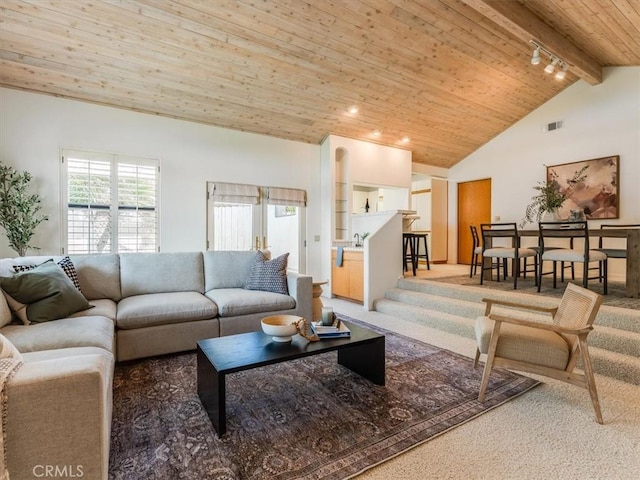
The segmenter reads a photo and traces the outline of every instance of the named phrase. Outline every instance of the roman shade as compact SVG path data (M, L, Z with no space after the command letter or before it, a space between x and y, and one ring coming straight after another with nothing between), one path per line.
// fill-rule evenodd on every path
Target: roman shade
M212 195L214 202L236 203L256 205L260 203L260 187L253 185L241 184L218 182L213 183L213 190L209 193Z
M269 205L291 206L306 207L306 190L275 187L269 187L267 201Z

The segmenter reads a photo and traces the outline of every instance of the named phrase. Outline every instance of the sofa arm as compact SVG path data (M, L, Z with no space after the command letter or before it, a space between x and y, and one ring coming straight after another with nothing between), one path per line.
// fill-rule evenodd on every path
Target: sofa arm
M295 299L296 303L296 314L308 320L312 321L312 276L304 275L293 273L289 273L287 276L287 283L289 295Z
M112 385L114 362L112 355L106 352L102 354L81 355L26 363L19 369L6 386L7 400L7 416L5 428L5 442L8 469L12 480L31 479L56 475L60 478L108 479L108 470L112 400Z

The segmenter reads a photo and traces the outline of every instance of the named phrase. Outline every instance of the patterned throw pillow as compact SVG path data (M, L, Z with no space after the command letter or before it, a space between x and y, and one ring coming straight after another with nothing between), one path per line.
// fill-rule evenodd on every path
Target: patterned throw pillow
M10 277L0 277L0 287L3 291L10 307L16 316L25 324L44 322L64 318L81 310L86 310L93 307L77 289L59 265L50 260L37 266L33 269L18 273Z
M284 254L272 260L268 260L262 252L256 252L255 263L253 264L244 288L248 290L258 290L288 295L287 279L286 277L287 261L289 253Z
M72 282L77 289L81 292L77 272L74 265L69 257L66 256L56 263L63 269L63 270ZM32 270L38 265L16 265L12 267L16 273Z

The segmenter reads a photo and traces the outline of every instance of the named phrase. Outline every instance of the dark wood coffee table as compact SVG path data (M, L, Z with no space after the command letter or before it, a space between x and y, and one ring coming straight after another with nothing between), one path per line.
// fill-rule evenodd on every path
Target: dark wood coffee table
M226 431L226 392L225 379L227 374L333 351L338 351L338 363L348 368L374 383L380 385L385 385L385 336L345 321L351 332L351 338L324 339L316 342L309 342L297 334L290 343L277 343L272 341L271 337L261 332L254 332L197 341L197 372L198 394L220 438Z

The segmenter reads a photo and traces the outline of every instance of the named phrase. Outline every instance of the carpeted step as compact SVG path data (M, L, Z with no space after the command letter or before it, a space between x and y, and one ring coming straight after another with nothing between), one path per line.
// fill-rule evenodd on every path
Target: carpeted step
M448 284L428 280L400 279L397 287L386 292L385 298L376 301L373 307L376 311L467 338L475 338L474 330L475 318L484 312L484 304L481 300L486 297L526 304L551 307L558 305L560 299L511 291L487 290L478 287ZM640 384L640 312L634 310L608 306L601 306L593 331L589 338L590 352L597 372L629 383ZM526 314L510 311L515 316L522 317Z
M450 315L467 318L475 322L476 317L484 313L484 302L473 302L397 288L392 288L386 292L385 299L400 303L384 305L376 303L375 309L380 312L403 318L403 305L409 305L426 309L426 312L413 310L406 315L430 318L429 323L437 322L444 326L443 330L453 333L448 324L444 323ZM593 332L589 336L589 345L627 355L632 355L640 358L640 334L621 330L596 324ZM520 318L528 318L531 314L510 310L506 311L499 308L494 308L494 312L498 314L506 314ZM434 312L442 312L444 315L439 315Z
M388 290L385 294L385 298L395 301L433 310L441 311L468 318L474 319L478 316L484 313L485 304L477 301L469 301L461 299L434 294L398 288Z
M635 357L640 365L640 333L626 331L595 324L593 332L589 333L588 340L590 347L596 347L619 353Z
M590 346L589 350L595 372L599 374L617 379L631 384L640 385L640 363L636 357ZM604 405L606 400L601 399ZM579 361L578 367L582 368Z
M559 299L540 295L521 293L517 291L506 291L494 290L488 291L483 288L470 286L450 284L428 280L403 278L398 281L397 288L405 290L472 302L481 302L483 298L491 298L533 305L551 307L558 305ZM602 305L595 322L598 325L640 333L640 311L631 309Z
M468 318L436 310L432 310L384 298L375 301L374 309L379 312L429 327L444 331L464 337L471 338L475 338L474 329L475 320Z

